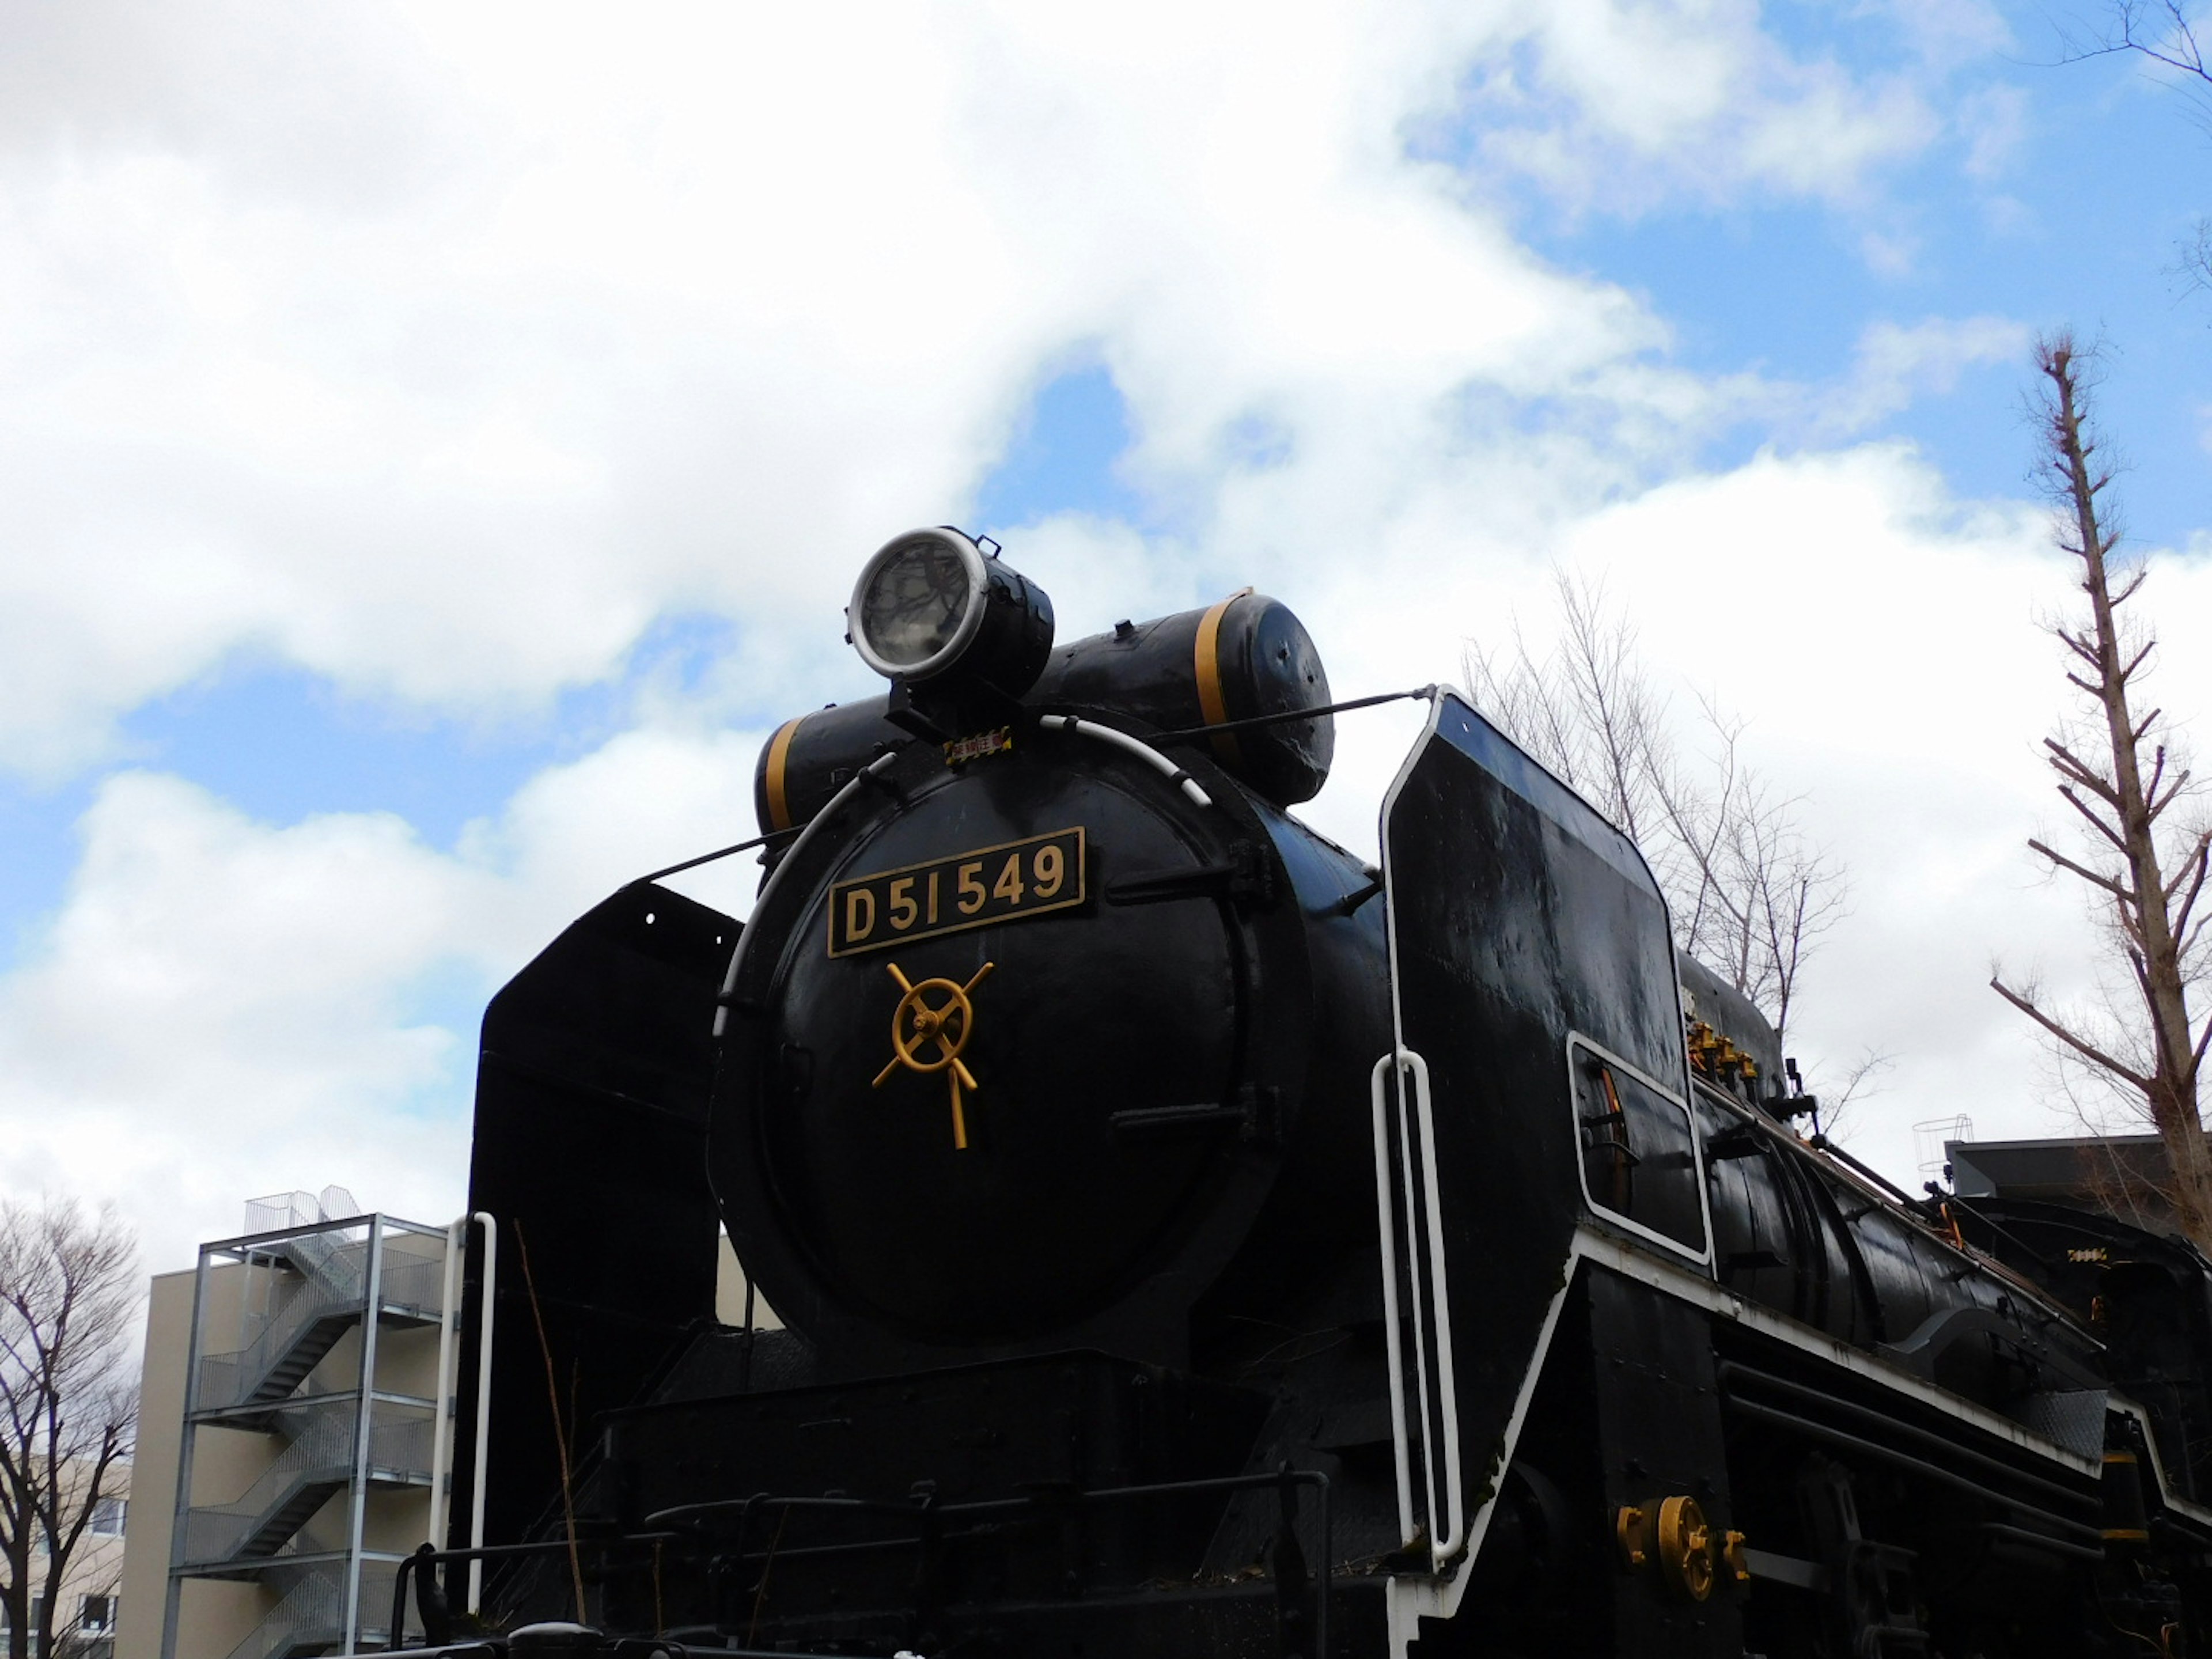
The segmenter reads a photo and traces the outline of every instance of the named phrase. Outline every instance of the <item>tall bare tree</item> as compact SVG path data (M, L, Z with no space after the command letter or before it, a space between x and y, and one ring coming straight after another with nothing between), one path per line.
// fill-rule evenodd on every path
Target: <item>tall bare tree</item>
M1563 571L1556 578L1559 640L1548 656L1537 657L1516 623L1510 651L1491 652L1471 641L1462 654L1463 672L1471 695L1485 714L1638 842L1668 900L1680 946L1747 994L1785 1033L1802 971L1824 933L1842 915L1846 893L1842 871L1798 827L1798 799L1780 794L1742 755L1743 724L1708 700L1700 701L1700 753L1686 756L1673 737L1667 703L1640 664L1633 625L1608 612L1601 590Z
M71 1627L60 1603L71 1563L102 1497L111 1495L115 1467L131 1455L137 1420L137 1392L124 1350L139 1301L135 1241L111 1210L88 1216L76 1202L64 1200L30 1205L0 1201L0 1605L7 1614L9 1659L54 1659L58 1635Z
M2059 544L2077 561L2087 611L2053 627L2070 660L2067 678L2082 696L2086 715L2045 742L2060 794L2081 821L2083 849L2077 859L2035 839L2029 847L2051 867L2087 884L2126 977L2104 1012L2046 1007L2032 981L2011 985L1993 973L1991 987L2045 1030L2063 1055L2113 1089L2157 1128L2172 1168L2172 1199L2181 1229L2201 1247L2212 1250L2212 1164L2198 1108L2198 1082L2212 1024L2191 1018L2189 994L2204 969L2204 918L2197 913L2212 856L2212 829L2175 809L2191 799L2191 774L2171 742L2162 709L2139 712L2135 694L2155 641L2127 610L2146 579L2142 563L2119 558L2120 530L2106 495L2114 477L2087 419L2088 366L2070 337L2061 332L2038 342L2039 448Z

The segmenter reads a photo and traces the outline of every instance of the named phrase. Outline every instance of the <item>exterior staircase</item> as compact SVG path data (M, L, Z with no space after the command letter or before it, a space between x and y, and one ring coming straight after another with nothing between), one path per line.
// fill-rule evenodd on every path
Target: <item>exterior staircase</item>
M310 1571L292 1586L259 1624L232 1651L228 1659L296 1659L300 1656L326 1653L343 1644L343 1589L334 1573Z
M380 1513L359 1508L369 1490L428 1492L441 1413L451 1411L451 1398L415 1398L421 1345L409 1345L396 1373L371 1333L437 1324L443 1319L450 1231L361 1212L351 1194L334 1188L250 1201L242 1237L203 1248L194 1306L194 1346L199 1356L188 1390L184 1457L202 1430L222 1429L223 1466L258 1440L272 1461L230 1502L191 1504L179 1517L169 1569L171 1582L215 1579L259 1585L264 1613L242 1640L225 1617L225 1639L237 1640L228 1659L294 1659L384 1649L398 1557L369 1547L362 1523ZM331 1358L349 1331L362 1344L357 1362ZM210 1294L213 1274L228 1270L221 1294Z
M233 1503L191 1508L185 1518L184 1564L203 1572L222 1566L267 1561L277 1556L331 1497L349 1487L354 1464L357 1416L351 1402L319 1410L248 1490ZM372 1486L388 1487L428 1485L433 1422L428 1417L371 1422L368 1480Z
M263 1620L233 1650L227 1659L299 1659L344 1650L344 1585L337 1565L305 1570ZM380 1620L388 1615L393 1566L380 1563L365 1565L362 1594L363 1619L376 1618L378 1625L364 1626L359 1645L362 1649L386 1648L391 1644Z
M257 1337L241 1350L202 1357L198 1408L203 1413L279 1402L291 1395L349 1328L358 1323L365 1310L368 1243L318 1233L282 1242L269 1254L294 1270ZM379 1292L385 1319L398 1323L429 1322L438 1316L443 1267L435 1263L394 1265L388 1261Z

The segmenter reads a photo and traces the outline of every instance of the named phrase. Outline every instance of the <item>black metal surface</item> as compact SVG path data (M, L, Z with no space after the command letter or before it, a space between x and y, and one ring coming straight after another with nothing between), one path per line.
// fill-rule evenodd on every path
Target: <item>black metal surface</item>
M1200 809L1155 772L1079 735L1042 732L1013 750L953 768L925 747L901 755L873 791L842 809L837 835L805 842L781 866L757 908L734 989L709 1156L728 1231L772 1304L836 1364L862 1371L1087 1345L1169 1364L1188 1356L1191 1308L1241 1252L1262 1252L1280 1273L1355 1245L1367 1224L1362 1054L1382 1045L1378 916L1332 913L1360 866L1197 760L1215 804ZM1075 827L1085 834L1087 902L855 955L830 956L824 896L839 881L965 857L998 870L988 850ZM947 1078L899 1067L890 1036L902 988L933 976L975 988L957 1146ZM1223 1136L1117 1133L1132 1114L1228 1104L1270 1132ZM1158 890L1152 902L1110 902L1119 883L1134 877Z
M1613 1273L1591 1273L1583 1316L1589 1322L1594 1394L1594 1424L1608 1515L1628 1504L1653 1509L1668 1494L1692 1494L1711 1525L1723 1531L1739 1522L1729 1481L1710 1326L1697 1311ZM1699 1604L1670 1595L1655 1562L1650 1571L1613 1579L1613 1641L1616 1651L1652 1656L1732 1653L1742 1649L1740 1604L1724 1593Z
M2024 1455L2008 1462L1969 1446L1956 1428L1947 1437L1912 1425L1894 1414L1855 1402L1836 1394L1730 1361L1719 1366L1719 1379L1734 1391L1746 1386L1779 1395L1826 1414L1839 1416L1869 1428L1878 1439L1912 1446L1944 1462L1963 1465L1983 1474L2038 1493L2041 1500L2077 1510L2096 1510L2100 1500L2097 1493L2081 1487L2064 1486L2023 1465L2029 1461Z
M515 1540L558 1495L552 1401L556 1395L574 1447L587 1445L597 1413L630 1402L698 1323L713 1319L718 1244L717 1215L702 1164L714 1054L708 1029L720 969L739 932L732 920L662 888L627 887L574 923L495 996L484 1015L470 1181L470 1210L489 1212L500 1229L487 1510L488 1540ZM465 1311L461 1407L451 1516L459 1536L471 1512L481 1253L472 1255ZM550 1383L537 1330L541 1318L555 1375ZM536 1291L534 1308L522 1271L526 1249Z
M1577 1126L1568 1070L1568 1034L1582 1033L1653 1076L1680 1081L1684 1061L1667 916L1655 883L1628 840L1454 697L1441 698L1431 731L1399 783L1384 821L1392 947L1404 1043L1426 1059L1436 1108L1437 1161L1445 1172L1442 1221L1449 1273L1461 1443L1466 1464L1480 1470L1495 1457L1564 1266L1581 1205Z
M1200 635L1212 608L1187 611L1088 638L1057 650L1027 700L1036 708L1108 711L1154 731L1182 731L1218 721L1245 722L1272 715L1304 715L1261 726L1212 727L1206 736L1212 760L1279 806L1310 799L1327 781L1334 754L1334 720L1322 710L1332 702L1328 679L1316 646L1298 617L1279 601L1249 592L1228 600L1214 624L1213 659L1220 700L1218 713L1206 708L1197 670Z
M1700 1085L1696 1099L1708 1150L1706 1171L1719 1279L1730 1288L2050 1436L2067 1437L2052 1413L2060 1396L2101 1391L2106 1374L2095 1341L2026 1282L1966 1253L1917 1211L1872 1194L1758 1109ZM2073 1450L2095 1451L2096 1413L2075 1411L2083 1439Z
M2103 1362L2116 1389L2149 1410L2162 1470L2175 1495L2202 1504L2212 1498L2212 1283L2202 1256L2183 1240L2157 1237L2098 1213L2027 1200L1988 1198L1954 1202L1954 1212L1968 1239L2039 1285L2105 1340Z

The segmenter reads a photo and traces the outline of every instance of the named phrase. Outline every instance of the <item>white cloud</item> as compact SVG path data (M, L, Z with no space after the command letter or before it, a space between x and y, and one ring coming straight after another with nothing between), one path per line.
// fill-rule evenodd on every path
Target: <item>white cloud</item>
M1954 115L1955 126L1968 145L1965 167L1969 176L1986 182L2002 176L2009 167L2028 137L2027 97L2019 87L1999 83L1978 88L1960 99Z
M8 1079L0 1192L51 1187L117 1199L143 1231L150 1266L184 1266L193 1241L235 1231L239 1201L254 1194L340 1182L369 1203L416 1219L441 1220L462 1204L475 1059L474 1010L570 921L631 877L750 835L752 765L758 732L637 729L526 784L498 819L471 827L457 854L439 854L390 814L325 814L283 829L257 823L178 777L126 771L104 782L82 825L86 851L65 902L0 990L0 1070ZM702 901L743 914L758 870L741 858L676 882Z
M1988 0L1864 0L1847 10L1880 20L1882 26L1896 31L1920 58L1935 69L1950 69L2013 46L2013 35L2001 12Z
M1748 191L1849 204L1862 199L1881 169L1923 150L1941 131L1926 67L1863 75L1829 58L1797 57L1766 30L1755 0L1576 0L1516 14L1505 38L1516 48L1505 60L1479 64L1473 111L1482 128L1478 150L1485 160L1529 173L1566 206L1635 215L1675 198L1718 204Z
M1404 155L1404 133L1450 109L1460 84L1528 69L1536 100L1498 140L1627 182L1649 166L1725 192L1747 184L1831 196L1926 138L1918 94L1784 53L1747 4L1579 4L1543 14L1437 5L1393 16L1316 3L1250 20L1164 5L1118 14L1111 30L1064 9L669 10L611 28L585 9L538 10L526 28L489 9L295 8L277 29L247 7L174 12L117 1L62 15L23 9L7 73L20 93L0 131L0 764L57 775L100 755L117 715L244 647L303 665L359 693L496 715L608 673L653 617L674 606L718 610L781 633L836 593L849 553L909 518L955 512L1007 432L1038 366L1092 338L1133 401L1146 483L1203 496L1228 434L1256 415L1324 449L1335 426L1393 424L1418 441L1450 396L1583 397L1611 444L1668 435L1682 378L1622 371L1664 333L1619 290L1548 270L1465 201L1458 174Z
M204 1237L234 1231L236 1202L255 1192L353 1179L369 1188L447 1186L464 1142L452 1120L404 1127L396 1109L465 1067L459 1038L410 1010L409 988L452 951L448 931L464 884L398 820L386 814L318 817L283 832L253 824L187 782L153 775L121 774L105 783L84 823L85 854L65 906L0 996L0 1053L7 1074L10 1133L0 1182L14 1191L50 1182L118 1199L148 1234L159 1266L173 1267L195 1222ZM434 1177L409 1166L417 1158L441 1167Z
M1869 324L1861 333L1849 379L1816 404L1813 422L1814 433L1833 437L1857 434L1908 408L1923 394L1952 392L1966 369L1990 364L2015 364L2025 362L2032 332L2026 325L2003 317L1982 316L1963 319L1928 318L1909 326L1884 319Z

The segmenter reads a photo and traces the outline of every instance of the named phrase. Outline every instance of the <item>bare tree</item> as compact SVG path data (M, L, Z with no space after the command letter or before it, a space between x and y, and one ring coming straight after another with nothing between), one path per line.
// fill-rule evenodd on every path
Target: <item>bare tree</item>
M2212 67L2182 0L2109 0L2102 26L2092 31L2062 30L2063 61L2073 63L2105 56L2130 55L2177 76L2189 97L2193 118L2199 128L2212 136ZM2192 289L2212 290L2212 218L2199 217L2189 235L2176 246L2176 263L2170 270Z
M2078 859L2036 839L2028 843L2041 860L2084 883L2108 929L2109 948L2126 973L2100 1009L2050 1009L2032 981L2009 985L1995 971L1991 987L2037 1024L2066 1058L2111 1088L2156 1127L2172 1167L2173 1206L2181 1230L2201 1247L2212 1249L2212 1164L2198 1109L2198 1080L2212 1024L2192 1020L2188 994L2203 970L2204 919L2197 914L2212 857L2212 830L2174 810L2191 799L2191 775L2171 741L2161 708L2138 714L2133 695L2155 641L2124 612L2145 580L2145 568L2115 558L2121 535L2106 495L2114 475L2087 423L2088 366L2068 334L2039 341L2035 363L2043 382L2037 410L2044 477L2054 501L2056 539L2077 562L2089 615L2053 625L2070 660L2067 678L2083 695L2087 717L2045 740L2046 758L2058 777L2057 792L2081 820L2083 849Z
M0 1201L0 1605L7 1614L9 1659L54 1659L57 1637L70 1626L60 1607L70 1564L118 1463L130 1457L138 1403L124 1351L139 1301L135 1241L111 1210L90 1217L73 1200L49 1200L36 1206Z
M1638 842L1668 900L1679 945L1751 997L1784 1033L1802 969L1823 933L1842 915L1846 890L1841 871L1797 826L1798 799L1780 794L1742 755L1743 723L1701 698L1702 752L1686 757L1672 738L1667 703L1640 665L1633 626L1607 612L1601 589L1561 571L1555 580L1561 631L1555 650L1540 659L1516 623L1510 653L1493 653L1470 641L1462 657L1468 692L1490 718Z
M2071 62L2097 57L2129 53L2199 82L2199 91L2212 87L2212 74L2193 26L2180 0L2111 0L2104 27L2087 35L2069 32L2064 41L2065 60Z

